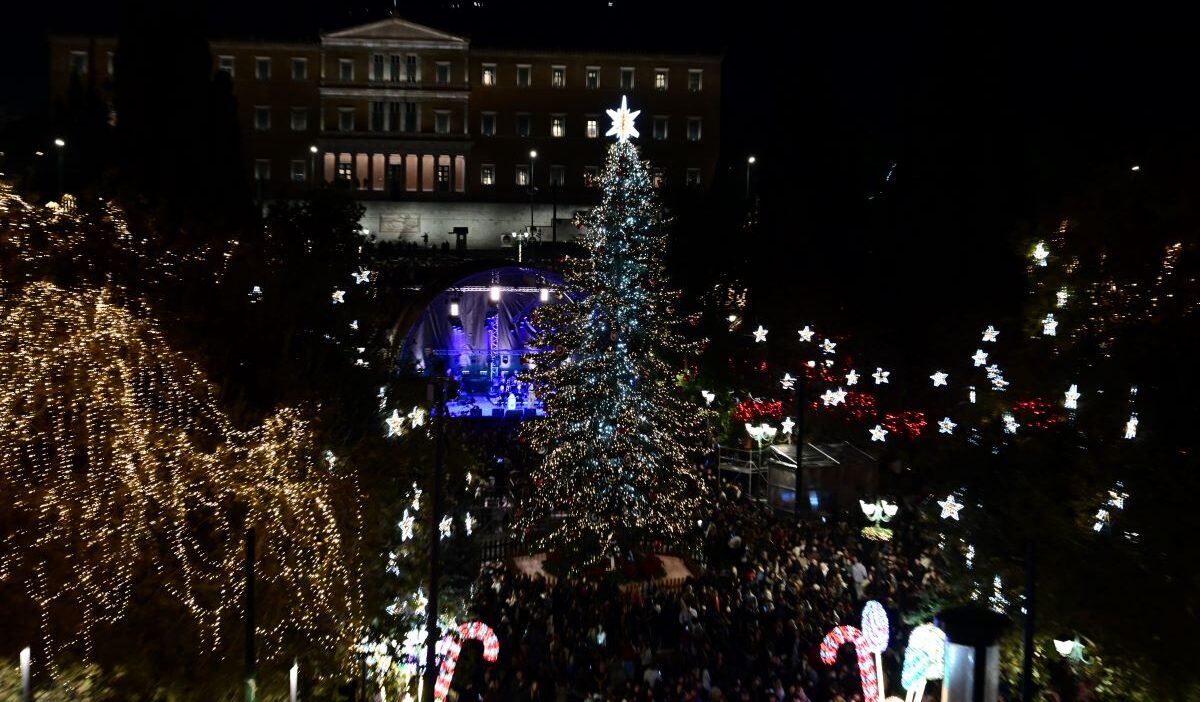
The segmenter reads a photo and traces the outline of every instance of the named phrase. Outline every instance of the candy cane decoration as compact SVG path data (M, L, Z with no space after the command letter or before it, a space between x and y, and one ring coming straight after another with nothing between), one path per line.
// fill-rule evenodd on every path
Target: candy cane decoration
M857 653L860 677L864 695L864 702L881 702L877 682L874 658L868 650L868 646L863 632L852 626L843 625L836 627L828 633L821 643L819 649L822 662L831 666L836 662L838 649L847 642L854 645Z
M923 697L926 681L932 679L941 679L944 675L944 658L946 637L943 631L931 624L924 624L915 628L911 634L905 653L901 677L902 686L907 690L906 702L919 702Z
M881 653L888 647L890 635L889 623L885 609L879 602L872 600L865 604L862 614L862 629L868 651L875 655L876 671L879 691L881 695L886 693Z
M434 697L437 702L444 702L448 695L462 645L449 633L438 645L438 653L442 655L442 661L438 678L434 690ZM490 626L477 621L463 624L459 628L458 633L462 640L477 640L482 642L484 660L488 662L496 662L500 648L498 638Z

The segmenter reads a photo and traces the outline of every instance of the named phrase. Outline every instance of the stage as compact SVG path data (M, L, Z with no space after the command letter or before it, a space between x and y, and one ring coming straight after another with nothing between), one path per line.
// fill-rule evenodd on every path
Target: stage
M455 418L466 418L473 417L490 418L525 419L544 416L544 412L541 401L530 404L515 402L510 409L508 402L500 401L500 397L494 400L485 395L477 394L460 393L459 397L447 402L448 416Z

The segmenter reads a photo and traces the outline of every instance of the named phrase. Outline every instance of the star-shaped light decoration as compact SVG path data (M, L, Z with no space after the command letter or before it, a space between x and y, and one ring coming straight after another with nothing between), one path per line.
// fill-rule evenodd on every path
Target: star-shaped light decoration
M350 329L356 332L359 328L359 324L357 320L352 320L349 325Z
M823 352L829 354L833 353L835 348L837 344L830 339L826 338L821 345Z
M341 304L345 302L344 296L346 295L345 291L339 290L334 290L332 294L332 300L333 304Z
M404 430L404 418L398 414L398 410L394 409L392 415L384 420L388 431L387 436L389 437L401 435Z
M414 493L413 497L412 508L414 512L419 512L420 508L420 499L423 492L414 481L412 488Z
M400 519L399 525L401 532L401 538L402 542L407 541L413 538L414 534L415 517L406 509L401 520Z
M947 384L946 379L948 378L948 374L942 371L938 371L929 376L933 382L933 387L946 386Z
M418 406L414 406L412 410L407 416L412 427L422 426L425 423L426 411Z
M452 519L449 515L445 515L439 523L440 538L445 539L452 535Z
M996 342L999 332L990 324L984 331L982 335L982 341L987 342Z
M416 607L414 611L421 613L425 612L429 602L422 589L418 588L415 598Z
M980 349L978 349L972 357L975 367L985 366L987 362L988 354Z
M1072 384L1066 392L1065 395L1064 407L1068 409L1077 409L1077 400L1081 397L1081 393L1078 393L1077 384Z
M847 385L856 385L858 381L859 374L851 368L850 372L845 375Z
M1009 414L1004 414L1002 418L1004 423L1004 432L1011 434L1015 434L1020 426L1016 421L1013 415Z
M1049 313L1042 321L1043 327L1043 334L1047 336L1056 336L1056 330L1058 323L1053 313Z
M1068 288L1064 287L1056 292L1056 306L1060 308L1066 307L1069 296Z
M1132 414L1125 426L1124 438L1131 440L1136 438L1138 423L1138 419L1136 414Z
M464 528L467 536L472 536L473 528L475 521L471 514L468 511L464 516Z
M793 389L796 381L790 374L785 372L785 374L780 382L783 389L788 390Z
M1038 266L1045 267L1049 252L1044 243L1044 242L1039 241L1036 245L1032 253L1032 255Z
M631 112L628 108L626 96L622 96L621 107L616 110L606 110L607 114L614 121L605 136L616 136L619 142L625 142L631 137L638 138L640 135L634 125L634 120L640 115L640 110Z
M370 270L361 269L360 271L352 272L352 276L356 283L357 284L363 284L369 282L371 274Z
M330 449L324 452L324 457L330 469L333 470L337 462L337 458Z
M889 383L888 377L890 372L877 367L877 370L873 373L873 377L877 385Z
M815 333L808 324L804 328L799 330L798 332L801 342L811 342Z
M707 390L701 390L701 394L706 403L706 406L711 406L711 405L715 398L715 393Z
M787 434L791 434L795 424L791 417L785 417L781 424L781 431Z
M938 422L939 429L939 433L948 434L952 434L954 429L957 425L948 417L946 417Z
M844 403L848 394L845 390L839 387L833 394L834 405L838 405Z
M819 397L823 402L824 406L831 406L835 404L834 400L835 394L832 389L828 389Z
M870 430L871 441L878 442L884 442L888 431L878 424Z
M944 501L937 501L942 511L939 518L948 519L960 520L959 513L964 505L956 502L954 497L951 493Z
M765 342L768 331L760 324L756 330L752 332L756 343Z

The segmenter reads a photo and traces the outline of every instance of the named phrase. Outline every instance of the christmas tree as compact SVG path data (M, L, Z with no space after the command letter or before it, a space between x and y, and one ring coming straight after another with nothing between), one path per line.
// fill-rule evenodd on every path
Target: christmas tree
M525 528L538 529L552 516L554 526L540 542L575 568L613 557L620 561L631 561L661 543L683 543L695 531L701 489L691 450L700 411L677 393L667 356L685 347L673 324L672 297L666 288L661 256L665 246L664 221L646 167L629 138L638 136L632 122L638 113L629 111L623 98L621 109L608 111L614 122L608 134L617 136L598 184L603 190L602 203L583 218L580 242L588 255L572 261L564 279L571 293L558 305L541 307L544 351L530 375L545 403L546 418L527 427L529 442L545 458L533 474L533 485L525 512Z

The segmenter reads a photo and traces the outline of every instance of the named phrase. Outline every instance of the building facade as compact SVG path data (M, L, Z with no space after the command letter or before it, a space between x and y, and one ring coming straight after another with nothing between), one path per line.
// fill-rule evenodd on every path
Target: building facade
M391 16L381 21L324 34L315 42L211 41L213 70L230 74L238 106L248 170L265 198L297 197L314 184L341 184L352 189L368 208L363 226L385 238L441 242L453 227L468 226L474 246L487 246L496 237L533 225L542 230L599 199L591 181L601 170L608 143L606 110L627 96L632 109L641 109L639 143L661 187L704 189L713 181L719 149L720 56L524 51L473 46L468 39ZM115 39L55 36L51 42L51 96L64 97L75 75L111 99Z

